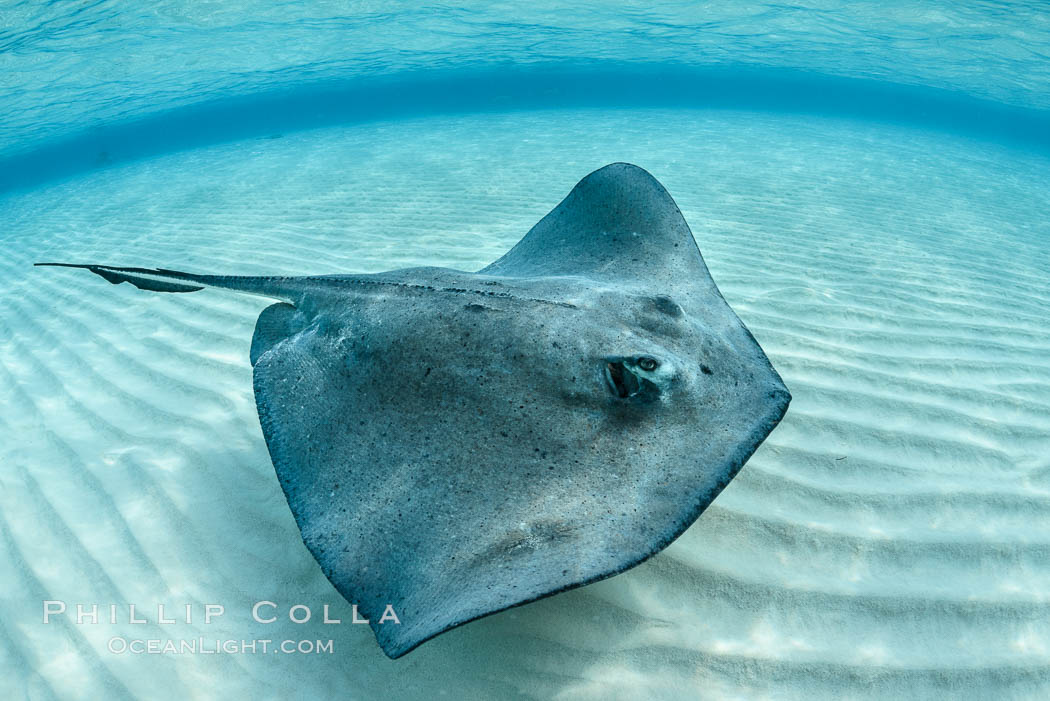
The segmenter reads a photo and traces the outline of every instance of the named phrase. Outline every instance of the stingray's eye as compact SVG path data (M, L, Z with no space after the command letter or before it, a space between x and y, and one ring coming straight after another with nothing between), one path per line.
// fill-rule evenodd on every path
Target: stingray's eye
M637 360L637 364L639 368L645 371L650 372L654 370L659 366L659 362L655 359L651 357L642 357Z

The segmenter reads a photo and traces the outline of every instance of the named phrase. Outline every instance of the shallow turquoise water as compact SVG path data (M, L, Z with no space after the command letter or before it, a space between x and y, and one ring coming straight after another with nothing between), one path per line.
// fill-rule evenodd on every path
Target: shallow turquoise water
M18 186L120 160L249 135L387 116L571 106L708 106L857 114L931 123L1048 145L1050 96L1050 21L1043 2L842 2L697 4L689 2L633 3L575 2L571 10L552 4L470 3L464 6L319 2L155 3L136 9L114 0L74 3L24 0L0 8L0 188Z
M0 690L12 698L324 698L712 698L1044 698L1050 689L1050 401L1049 253L1050 160L1040 125L1048 123L1047 12L1037 3L736 5L731 9L590 5L571 13L491 4L468 11L355 7L352 18L327 5L156 5L144 15L102 1L78 5L19 3L4 7L0 144L4 260L0 262L0 532ZM144 626L150 636L333 637L339 655L310 657L112 655L106 641L137 626L40 625L40 600L224 603L233 613L262 598L331 605L350 616L303 546L276 482L255 417L246 347L261 302L208 294L160 297L29 264L55 258L248 274L368 272L419 264L476 269L503 253L586 172L620 159L652 170L676 198L723 293L768 353L796 397L786 419L705 515L665 552L624 575L462 627L394 663L382 656L367 629L281 623L263 632L231 614L217 625Z
M1047 60L1050 28L1044 4L1036 0L1017 2L743 2L726 4L679 2L574 3L571 10L551 2L438 4L395 3L283 2L187 3L169 0L134 8L114 0L79 2L5 2L0 40L0 154L88 127L216 97L250 94L279 87L426 70L461 70L491 67L617 62L698 67L790 68L816 73L944 89L1023 107L1050 108L1050 67Z

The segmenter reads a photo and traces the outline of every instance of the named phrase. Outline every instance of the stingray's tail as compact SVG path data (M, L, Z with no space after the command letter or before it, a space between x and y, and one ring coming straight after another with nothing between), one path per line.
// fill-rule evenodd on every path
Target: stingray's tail
M49 263L36 263L35 265L86 269L114 284L127 282L140 289L159 292L181 293L198 291L210 287L267 297L293 303L297 301L306 286L306 279L295 277L271 277L200 275L159 268L153 269L130 267L119 267L91 264Z

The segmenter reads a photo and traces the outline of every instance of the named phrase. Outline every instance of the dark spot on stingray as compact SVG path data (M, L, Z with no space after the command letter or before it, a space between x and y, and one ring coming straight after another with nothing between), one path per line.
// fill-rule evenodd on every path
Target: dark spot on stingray
M661 312L675 318L683 317L683 310L671 297L664 295L658 295L651 298L651 305L654 310Z
M713 373L711 369L706 365L705 364L701 364L700 368L702 373L706 375L712 375Z

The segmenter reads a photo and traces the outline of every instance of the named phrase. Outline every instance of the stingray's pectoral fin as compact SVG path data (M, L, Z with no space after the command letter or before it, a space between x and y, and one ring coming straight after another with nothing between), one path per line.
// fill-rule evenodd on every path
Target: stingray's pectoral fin
M277 303L266 308L259 316L252 339L250 351L250 362L254 366L262 355L282 341L299 332L303 327L303 317L294 306L284 303Z
M88 270L113 284L127 282L139 289L158 292L180 293L200 291L206 288L217 288L278 299L287 302L294 302L302 286L295 278L206 275L201 275L160 268L155 269L132 267L121 267L92 264L48 263L36 263L37 266L76 268Z

